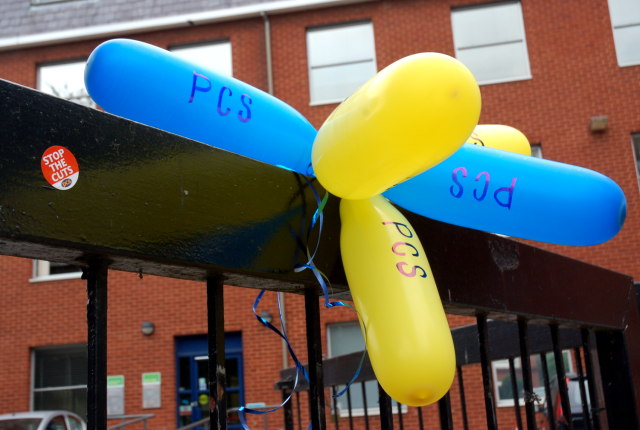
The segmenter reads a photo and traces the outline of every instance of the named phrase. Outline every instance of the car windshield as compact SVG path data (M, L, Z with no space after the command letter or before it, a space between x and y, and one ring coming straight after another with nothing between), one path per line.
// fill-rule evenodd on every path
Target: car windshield
M36 430L42 419L38 418L14 418L16 419L0 420L0 430Z

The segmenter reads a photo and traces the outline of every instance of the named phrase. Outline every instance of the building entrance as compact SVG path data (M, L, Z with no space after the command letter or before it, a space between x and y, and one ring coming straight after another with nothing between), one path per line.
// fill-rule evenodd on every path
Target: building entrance
M194 336L176 337L177 395L177 424L179 428L209 417L209 408L210 395L207 383L208 379L208 344L206 335L198 335ZM241 332L225 333L225 359L227 383L226 389L228 416L227 425L229 429L240 429L241 427L237 412L237 408L244 403L244 392L242 358L242 345ZM209 427L209 422L200 428Z

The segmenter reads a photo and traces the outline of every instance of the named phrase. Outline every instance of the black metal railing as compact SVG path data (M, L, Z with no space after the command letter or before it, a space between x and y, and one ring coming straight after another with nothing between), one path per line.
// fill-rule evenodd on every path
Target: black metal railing
M307 232L317 208L315 193L299 175L0 80L0 145L5 155L0 175L4 192L0 192L0 254L48 260L83 267L88 293L88 430L106 430L107 290L110 269L201 281L207 289L208 333L212 427L225 430L227 411L225 387L223 283L304 295L310 384L306 393L296 394L284 417L287 428L305 428L309 422L313 430L364 425L375 419L380 428L428 428L435 419L442 428L498 428L505 419L505 409L497 408L490 361L501 357L511 361L552 350L562 412L571 410L562 353L566 346L576 357L581 404L589 392L584 417L595 429L637 429L640 406L640 321L637 292L630 277L502 237L436 222L409 212L405 214L425 246L446 312L475 317L473 327L455 330L459 383L436 405L417 409L394 406L382 389L376 399L367 398L367 410L374 405L378 416L349 414L348 401L346 418L331 414L333 401L326 401L327 387L346 384L356 366L343 366L349 376L334 376L331 363L323 361L319 299L321 292L312 273L292 270L307 258L305 248L313 248L317 239ZM315 264L328 277L334 292L349 294L348 284L340 260L338 198L331 197L324 209L324 222ZM57 192L45 184L33 164L53 145L64 145L82 165L82 185L69 192ZM530 372L525 363L523 371L524 403L515 409L515 425L532 429L541 410L536 408ZM540 325L551 340L548 346L538 350L535 335ZM553 373L546 370L545 398L553 398ZM565 346L563 338L566 328L578 333L579 342ZM371 372L361 372L362 380L376 380ZM509 332L496 321L510 320ZM259 211L255 210L256 202L269 202ZM232 240L239 235L247 240Z
M376 381L369 361L365 360L359 376L345 395L341 408L337 399L333 397L327 410L327 429L367 429L371 427L387 429L420 429L433 428L435 420L441 429L491 429L504 428L557 430L574 428L579 429L637 428L633 412L626 417L610 417L603 391L611 382L604 379L595 363L599 361L598 355L606 360L600 366L610 367L608 342L613 333L585 328L560 328L557 324L543 325L520 319L516 322L487 320L486 315L478 315L476 324L453 329L452 333L457 352L457 373L452 390L435 405L417 408L397 404L393 409L389 407L391 400L380 386L377 398L368 398L365 382ZM339 391L352 377L363 352L323 360L324 382L327 387L326 397ZM498 416L492 365L497 360L508 361L509 388L513 406L502 407ZM284 423L287 430L303 430L308 428L308 415L301 412L300 392L305 392L309 387L303 383L298 385L292 401L286 406ZM276 384L287 396L292 387L295 368L282 370L282 379ZM476 380L482 379L482 398L468 398L465 381ZM536 357L541 365L536 376L541 384L540 391L534 390L531 362ZM484 406L484 420L473 423L468 414L469 409L476 411ZM363 407L355 410L352 405L351 392L361 392ZM576 371L569 375L564 368L567 358ZM476 365L475 372L465 377L465 368ZM625 373L624 364L619 362L618 371ZM518 373L515 364L517 358L522 364ZM553 363L554 369L550 371L548 361ZM617 398L611 401L619 402L624 399ZM596 347L604 344L603 351Z

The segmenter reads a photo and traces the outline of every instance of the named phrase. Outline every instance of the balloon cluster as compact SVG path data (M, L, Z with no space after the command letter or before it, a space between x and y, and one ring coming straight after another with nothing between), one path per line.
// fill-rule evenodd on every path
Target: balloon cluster
M614 181L592 170L528 156L531 150L527 138L515 128L498 125L478 125L481 104L479 87L469 70L456 59L437 53L415 54L387 66L335 109L318 131L298 112L282 101L240 81L179 58L162 49L136 41L117 39L101 44L88 59L85 78L88 91L97 104L112 113L242 155L316 178L331 193L341 198L341 252L349 286L363 330L371 364L380 383L390 396L406 405L421 406L435 402L448 391L455 373L455 353L446 317L422 244L406 218L389 202L426 217L466 227L517 237L565 245L595 245L613 238L623 226L626 210L625 195Z

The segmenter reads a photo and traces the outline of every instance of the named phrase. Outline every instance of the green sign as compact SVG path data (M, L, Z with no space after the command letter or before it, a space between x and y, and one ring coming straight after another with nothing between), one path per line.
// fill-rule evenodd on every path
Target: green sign
M159 372L154 372L152 373L143 373L142 376L142 383L145 384L159 384L161 381L161 373Z
M115 375L111 376L107 376L107 386L109 387L124 386L124 379L125 381L124 375Z

